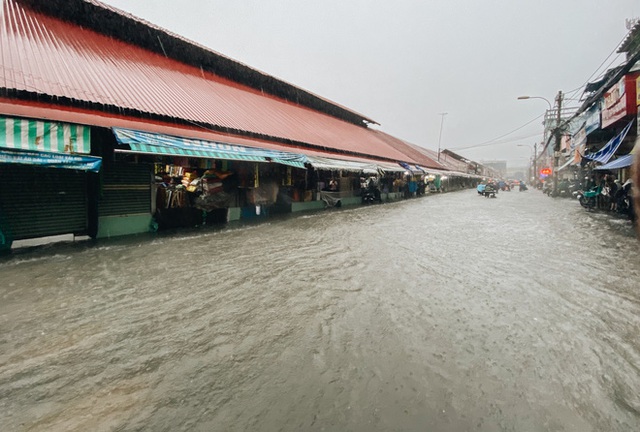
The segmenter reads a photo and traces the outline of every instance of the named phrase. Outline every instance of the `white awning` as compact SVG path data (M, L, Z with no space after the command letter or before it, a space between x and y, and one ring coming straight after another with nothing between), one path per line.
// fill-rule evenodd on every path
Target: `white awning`
M631 166L633 163L634 154L627 154L620 157L604 165L595 168L595 170L613 170L625 168Z
M314 169L330 171L339 171L362 172L366 174L378 174L378 166L373 161L370 163L351 161L342 160L315 156L307 156L307 161Z

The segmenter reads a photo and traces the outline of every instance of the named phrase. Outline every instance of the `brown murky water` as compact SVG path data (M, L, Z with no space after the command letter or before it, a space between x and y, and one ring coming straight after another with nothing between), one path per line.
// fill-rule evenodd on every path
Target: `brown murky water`
M640 431L640 247L628 222L586 212L574 201L548 198L536 191L500 193L497 199L482 199L472 190L372 207L345 209L226 229L36 248L0 261L0 424L3 431L594 431Z

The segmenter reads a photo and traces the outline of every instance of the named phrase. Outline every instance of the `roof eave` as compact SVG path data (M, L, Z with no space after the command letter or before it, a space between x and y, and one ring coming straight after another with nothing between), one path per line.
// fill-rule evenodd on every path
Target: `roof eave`
M361 114L239 62L123 11L95 0L15 0L41 13L87 28L104 35L142 48L190 65L283 99L324 113L348 122L365 127L369 124L379 123Z

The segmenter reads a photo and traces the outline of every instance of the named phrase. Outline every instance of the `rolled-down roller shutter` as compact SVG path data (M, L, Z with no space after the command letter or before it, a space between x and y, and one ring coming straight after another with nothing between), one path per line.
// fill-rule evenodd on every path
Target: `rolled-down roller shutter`
M104 170L101 196L99 202L99 216L113 216L139 214L147 214L151 213L151 195L152 173L152 165L146 164L130 164L120 163L109 166L105 166Z
M45 168L26 165L0 164L0 210L14 240L33 238L65 234L83 235L87 233L88 218L87 207L87 172L65 169Z

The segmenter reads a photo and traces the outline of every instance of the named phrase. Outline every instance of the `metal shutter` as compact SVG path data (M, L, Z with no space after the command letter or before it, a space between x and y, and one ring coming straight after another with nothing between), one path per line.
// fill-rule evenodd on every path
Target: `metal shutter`
M151 197L152 165L146 164L129 164L121 163L104 167L102 191L99 203L99 212L100 216L112 216L151 213Z
M72 233L78 235L87 234L87 198L86 189L87 173L66 169L59 169L36 167L26 165L0 164L0 207L14 240L33 238Z

